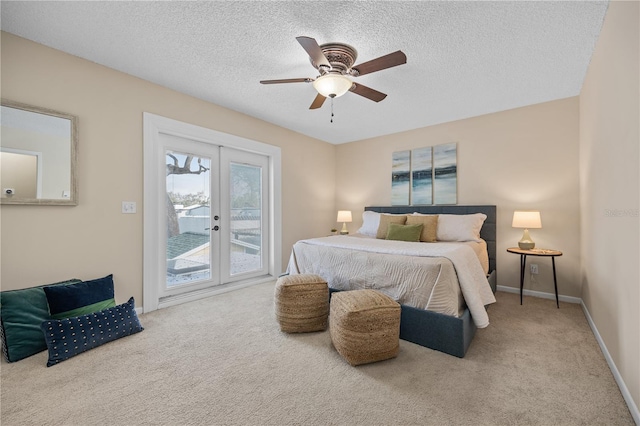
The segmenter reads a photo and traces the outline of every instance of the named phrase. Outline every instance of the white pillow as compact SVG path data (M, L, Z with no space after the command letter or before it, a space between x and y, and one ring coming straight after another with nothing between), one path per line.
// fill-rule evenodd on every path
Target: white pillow
M480 242L480 230L487 216L481 213L463 215L439 214L437 229L437 241L473 241Z
M380 221L380 213L375 212L371 211L364 211L362 216L363 220L363 223L361 227L357 232L367 236L376 237L376 236Z

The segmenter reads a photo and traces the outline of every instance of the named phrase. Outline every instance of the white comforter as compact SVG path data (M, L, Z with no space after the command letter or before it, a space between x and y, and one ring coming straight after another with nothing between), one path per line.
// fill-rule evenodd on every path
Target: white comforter
M478 328L483 328L489 326L489 321L485 306L496 301L477 256L471 248L463 244L442 242L436 243L418 243L384 240L372 238L358 238L351 236L333 236L329 237L319 238L298 241L294 246L288 268L291 273L299 273L295 258L296 246L300 249L305 245L323 246L382 254L425 257L443 257L451 261L455 269L464 299Z

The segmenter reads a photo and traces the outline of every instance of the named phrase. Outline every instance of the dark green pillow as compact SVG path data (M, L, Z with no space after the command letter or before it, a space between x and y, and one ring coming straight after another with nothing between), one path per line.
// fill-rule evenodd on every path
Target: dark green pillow
M423 226L422 224L408 225L403 225L392 223L390 222L386 238L388 240L396 240L401 241L416 242L420 241L420 237L422 232Z
M42 322L51 319L46 296L44 290L44 286L30 288L0 292L0 307L1 323L0 330L2 334L2 350L7 362L14 362L48 349L40 326ZM62 286L82 282L76 278L63 282L46 285Z

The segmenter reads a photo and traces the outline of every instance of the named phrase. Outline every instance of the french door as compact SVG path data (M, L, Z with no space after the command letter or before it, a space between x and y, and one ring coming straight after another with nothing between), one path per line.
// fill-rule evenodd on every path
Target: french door
M167 174L164 188L159 188L166 201L162 204L166 207L164 217L167 230L163 239L165 258L165 280L160 286L160 298L267 274L268 251L262 248L267 246L268 226L268 193L263 184L267 179L268 163L266 157L256 154L167 135L162 135L161 139L165 153L163 166Z
M274 277L273 215L274 209L272 176L273 158L266 154L214 143L210 138L202 139L201 135L189 135L182 132L154 132L153 143L145 141L145 169L153 168L145 171L145 235L145 244L144 309L148 311L187 298L191 300L211 291L262 277Z
M166 254L159 264L163 271L163 278L159 283L159 294L162 298L221 284L220 267L221 240L220 235L220 210L219 147L171 135L161 135L161 142L164 153L163 164L157 165L166 169L165 185L158 185L158 213L166 231L162 234L160 252Z

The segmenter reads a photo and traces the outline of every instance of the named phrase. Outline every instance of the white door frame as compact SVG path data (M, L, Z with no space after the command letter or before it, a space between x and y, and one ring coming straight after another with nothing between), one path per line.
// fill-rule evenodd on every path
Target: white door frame
M281 273L282 255L281 162L281 151L278 147L152 114L144 111L143 116L144 187L143 204L143 312L149 312L159 308L197 299L219 293L273 279ZM157 163L160 153L160 134L164 134L186 138L201 142L264 155L269 158L269 167L268 184L271 197L269 204L269 248L268 275L256 277L199 291L161 300L159 292L159 283L166 278L160 275L160 269L158 257L158 248L162 237L166 232L155 208L158 204L159 185L163 184L166 179L164 171Z

